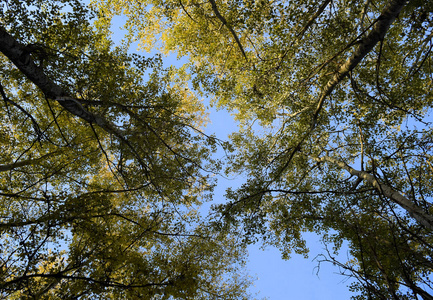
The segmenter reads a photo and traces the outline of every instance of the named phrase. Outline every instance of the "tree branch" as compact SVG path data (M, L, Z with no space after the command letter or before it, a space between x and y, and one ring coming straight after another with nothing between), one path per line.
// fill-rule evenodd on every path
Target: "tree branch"
M29 53L24 45L17 41L0 25L0 50L19 70L43 92L47 98L55 100L64 108L69 112L74 115L89 123L97 125L108 133L112 134L129 147L140 164L148 172L147 164L144 161L138 154L136 150L125 137L123 133L113 123L99 115L87 111L81 104L81 103L72 97L68 96L67 92L62 89L59 85L54 82L44 73L42 68L38 67L34 62Z
M312 127L315 127L317 119L325 101L326 97L330 95L334 89L362 60L376 45L378 42L383 40L390 26L406 3L408 0L392 0L389 4L382 12L382 13L376 20L372 30L365 38L361 40L357 48L349 59L342 65L340 67L338 71L323 89L313 116L313 120Z
M241 43L235 31L234 30L227 21L220 13L214 0L209 0L210 4L211 2L212 9L217 17L229 30L234 38L246 61L248 61L248 59Z
M52 152L44 155L38 158L33 159L29 159L21 161L16 162L9 164L0 165L0 173L3 172L12 170L20 167L29 165L33 165L47 158L61 154L60 150L55 152Z
M115 125L102 117L87 111L78 101L73 98L68 96L66 92L58 85L45 75L43 69L37 66L24 45L14 39L4 28L0 26L0 50L18 69L44 93L47 98L56 100L57 102L69 112L90 123L95 123L106 131L113 134L119 138L124 139L122 133L117 129Z
M357 48L349 59L342 65L340 67L338 71L323 89L318 101L317 106L313 114L312 120L309 129L301 137L297 145L286 151L289 153L286 163L279 169L274 177L275 179L279 178L284 171L288 167L296 152L300 150L302 145L314 129L317 124L317 120L326 99L330 95L334 89L362 60L376 45L380 41L383 39L390 26L406 3L408 0L393 0L383 11L381 15L376 20L372 30L365 38L361 40Z
M33 116L22 107L22 106L15 102L10 99L7 96L4 90L2 85L0 83L0 93L2 96L6 104L9 103L16 107L17 108L27 116L29 117L33 125L34 131L35 129L36 136L40 139L42 135L39 125Z
M303 28L299 31L297 35L296 35L298 38L303 36L305 32L306 32L319 16L320 16L327 6L331 1L332 0L325 0L321 5L314 15L312 15Z
M377 179L372 175L365 171L360 171L353 168L344 162L329 156L324 156L320 158L312 158L318 162L326 162L334 164L347 171L352 175L364 180L371 184L374 188L397 204L409 213L410 217L411 216L428 229L433 230L433 216L429 214L414 204L411 200L407 198L391 187L385 184L379 183Z

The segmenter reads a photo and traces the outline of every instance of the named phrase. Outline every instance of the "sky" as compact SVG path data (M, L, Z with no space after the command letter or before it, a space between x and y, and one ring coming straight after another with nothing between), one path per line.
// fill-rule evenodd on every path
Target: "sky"
M290 260L283 260L279 251L275 248L268 246L264 249L260 249L260 244L253 245L248 248L249 256L249 261L247 265L247 270L251 276L257 278L250 290L251 294L256 295L256 299L263 299L276 300L285 299L308 300L346 300L355 294L349 292L347 278L338 274L339 269L328 263L321 264L319 273L317 267L319 263L313 259L324 251L324 245L320 242L320 238L312 233L305 236L310 251L309 258L305 259L302 255L293 254ZM228 140L228 135L237 130L233 117L225 110L209 107L207 100L202 99L208 106L210 122L205 130L207 134L215 134L219 139ZM223 202L225 191L228 187L234 188L241 185L245 179L240 176L233 178L225 178L220 176L214 192L214 201ZM113 42L119 43L124 34L120 28L125 20L121 17L115 17L112 24ZM164 59L164 66L179 65L180 64L173 55ZM340 257L342 261L347 261L347 247L343 247ZM131 47L131 51L136 50ZM147 53L139 53L145 55Z
M355 294L349 292L347 278L338 273L338 268L333 266L329 263L323 263L317 270L318 262L313 259L326 250L317 235L308 232L305 237L310 250L309 258L305 258L301 255L293 254L289 260L283 260L279 251L274 247L267 246L263 251L260 244L248 246L249 260L247 267L250 275L257 278L254 285L249 291L253 294L259 293L255 296L259 299L266 298L270 300L290 299L303 300L346 300ZM210 121L206 129L207 134L215 133L218 138L227 140L230 133L236 130L236 124L230 114L226 111L209 107ZM224 201L225 190L229 187L238 187L246 180L240 176L233 178L226 178L219 176L213 200L220 202ZM343 247L339 257L343 261L347 260L347 247Z

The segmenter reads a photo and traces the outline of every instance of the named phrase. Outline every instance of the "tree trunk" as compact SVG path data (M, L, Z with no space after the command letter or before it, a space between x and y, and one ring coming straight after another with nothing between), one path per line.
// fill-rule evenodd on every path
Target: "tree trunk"
M386 197L390 199L408 212L410 216L411 216L428 229L433 230L433 216L432 216L414 204L411 200L407 198L403 195L396 191L391 187L385 184L379 183L375 177L367 172L363 171L356 170L344 162L329 156L325 156L320 158L315 158L316 161L321 162L328 162L334 164L347 171L352 175L357 177L366 181L370 184Z
M391 24L395 20L407 1L408 0L395 0L390 2L388 6L382 11L381 15L377 18L371 32L366 37L362 39L351 57L342 65L340 67L338 71L326 85L323 90L319 99L318 104L313 116L313 127L314 127L326 97L330 95L334 89L361 61L377 44L379 41L383 40Z

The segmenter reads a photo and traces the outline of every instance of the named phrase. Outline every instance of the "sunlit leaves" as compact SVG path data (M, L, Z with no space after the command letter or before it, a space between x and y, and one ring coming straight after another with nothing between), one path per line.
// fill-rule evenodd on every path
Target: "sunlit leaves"
M15 67L16 62L6 54L1 56L1 107L0 202L1 265L0 280L1 297L16 299L53 299L57 298L108 299L130 298L157 299L181 298L200 299L214 295L224 298L243 299L250 281L246 276L236 275L242 270L244 253L232 233L211 233L197 211L199 205L208 198L213 184L206 172L218 171L218 166L209 155L215 150L216 140L203 134L201 130L206 121L202 105L188 87L189 76L174 69L163 69L160 57L145 58L137 54L130 55L124 46L114 47L109 39L109 24L78 1L8 1L2 4L1 25L2 34L12 38L28 64L35 64L32 76L48 79L52 87L63 92L57 99L45 87L43 80L36 80L23 70ZM69 101L80 113L73 114L62 101ZM83 113L94 117L83 118Z
M249 177L239 190L228 190L229 204L215 207L227 224L243 225L246 242L254 242L259 234L267 243L279 246L286 257L292 250L306 252L300 235L306 230L324 234L324 241L334 243L337 250L344 241L349 241L353 260L340 266L360 281L354 289L361 292L359 298L384 299L406 297L411 293L427 299L419 283L429 284L430 265L419 257L430 257L425 251L430 247L429 232L413 219L413 211L398 206L391 195L380 189L378 183L409 201L427 218L431 218L431 120L432 96L431 92L432 6L428 1L280 1L148 1L139 10L136 2L114 1L96 1L100 6L127 17L126 26L130 38L150 47L159 38L158 48L187 57L193 85L197 91L213 97L214 103L233 111L241 124L240 130L231 137L237 151L226 171L234 173L242 172ZM394 248L381 249L376 246L382 243ZM398 290L402 286L408 287L409 293ZM412 241L409 247L404 246L404 239ZM420 268L410 268L408 260Z

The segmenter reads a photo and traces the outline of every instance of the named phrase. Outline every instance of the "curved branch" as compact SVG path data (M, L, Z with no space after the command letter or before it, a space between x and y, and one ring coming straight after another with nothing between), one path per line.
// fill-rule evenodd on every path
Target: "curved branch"
M179 0L179 3L182 8L182 9L186 14L193 22L198 23L188 12L182 2L182 0Z
M57 84L53 81L44 73L43 69L37 66L24 45L17 41L2 27L0 25L0 50L18 69L44 93L47 98L55 100L70 113L90 123L94 123L108 132L123 139L122 133L117 129L115 125L102 117L86 110L78 101L71 97Z
M340 67L338 71L323 89L313 116L313 120L312 127L315 127L318 116L324 104L326 97L330 95L334 89L362 60L376 45L378 42L383 40L391 24L396 18L408 0L395 0L390 2L388 6L383 10L381 15L376 20L372 30L365 38L361 40L358 46L350 58L342 65Z
M300 150L302 145L314 129L317 124L318 117L322 109L326 99L332 92L335 88L362 60L376 45L379 41L383 40L390 26L407 2L407 0L392 0L389 4L382 12L382 13L376 20L372 30L366 37L359 42L358 46L350 58L345 63L341 65L338 71L322 90L315 111L314 111L310 127L301 137L296 146L285 151L289 153L287 161L277 172L274 178L279 178L281 175L290 164L296 152Z
M39 140L42 135L39 125L33 116L22 107L22 106L8 98L4 90L2 85L0 83L0 93L4 100L6 104L8 103L13 105L13 106L17 108L27 116L29 117L33 125L33 127L38 138Z
M326 162L334 164L343 169L349 172L350 174L368 182L370 184L377 190L405 210L416 220L427 228L433 231L433 216L429 214L416 205L409 199L388 185L377 182L379 181L374 176L365 171L360 171L353 168L344 162L332 157L324 156L320 158L312 158L318 162Z
M52 152L44 155L38 158L33 159L29 159L21 161L16 162L9 164L0 165L0 172L10 171L17 168L24 166L33 165L47 158L61 154L60 150L55 152Z
M127 139L122 131L118 129L116 125L103 117L86 110L77 99L69 96L63 88L50 79L44 72L42 68L38 67L33 60L25 46L16 40L0 25L0 51L31 81L44 93L47 98L55 100L65 109L72 114L89 123L97 125L108 133L114 135L130 149L142 167L148 172L148 166L138 154L136 150Z
M327 6L331 1L332 0L325 0L321 5L317 11L311 16L303 28L298 33L296 36L299 38L303 36L304 34L311 26L319 16L320 16Z
M246 61L248 61L248 59L241 43L235 31L234 30L227 21L220 13L218 9L214 0L209 0L210 4L211 2L212 9L217 17L229 30L233 36Z

